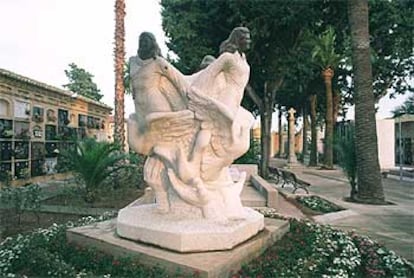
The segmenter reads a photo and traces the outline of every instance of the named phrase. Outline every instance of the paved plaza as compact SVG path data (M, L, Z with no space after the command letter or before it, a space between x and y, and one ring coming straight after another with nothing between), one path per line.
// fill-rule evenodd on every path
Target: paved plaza
M346 208L351 210L355 213L343 218L330 221L329 224L336 227L347 230L355 230L361 234L367 235L381 243L398 254L414 263L414 180L408 179L401 181L396 177L390 176L382 180L387 201L392 202L393 205L380 206L374 205L367 205L345 202L343 198L349 196L350 187L345 177L340 170L321 170L309 168L298 168L290 170L296 173L299 177L311 183L310 192L324 197ZM273 160L271 163L276 166L280 166L284 162Z

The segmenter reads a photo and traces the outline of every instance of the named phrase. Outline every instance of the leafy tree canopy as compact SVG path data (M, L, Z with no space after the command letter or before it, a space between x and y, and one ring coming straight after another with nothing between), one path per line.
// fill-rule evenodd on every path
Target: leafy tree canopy
M263 93L265 81L291 78L290 84L302 83L303 91L308 92L307 83L321 73L313 70L311 58L313 47L308 47L312 41L307 34L318 36L331 27L335 30L336 40L335 47L338 54L348 63L351 55L348 23L346 13L346 1L256 1L252 0L240 1L234 0L226 1L162 0L163 27L169 40L167 46L180 57L176 66L185 73L192 73L197 69L203 56L208 54L217 55L219 45L234 27L244 25L251 29L253 44L247 58L251 66L251 84L259 95ZM370 0L370 25L374 86L374 93L377 99L391 91L391 96L408 92L413 90L408 78L414 75L414 66L412 31L414 23L413 11L414 1L392 1ZM333 85L342 91L347 102L353 103L352 93L353 89L348 79L352 76L352 68L348 65L341 66L336 70ZM282 105L288 104L287 98L277 96Z
M414 75L413 35L414 17L414 2L401 0L399 1L391 1L369 0L370 15L370 26L371 46L373 67L374 87L374 93L377 99L381 98L390 92L392 97L396 94L403 94L414 90L408 79Z
M414 115L414 93L411 93L408 97L404 102L404 103L393 110L392 112L395 118L405 114L410 114Z
M69 80L69 83L62 86L73 92L86 97L94 100L99 101L103 96L97 86L92 79L94 76L90 73L85 70L85 69L78 67L75 63L71 63L68 70L64 70L66 75Z
M319 16L321 9L315 1L287 2L280 1L276 3L272 1L201 1L185 0L181 1L167 0L162 0L163 27L169 40L167 47L178 55L179 59L176 64L178 68L186 73L192 73L197 69L202 58L208 54L217 55L219 45L229 34L234 27L244 25L250 29L252 38L252 49L247 53L251 71L250 83L259 96L263 95L265 82L271 91L290 71L296 63L297 54L294 48L298 46L299 38L307 26L314 24L314 18Z

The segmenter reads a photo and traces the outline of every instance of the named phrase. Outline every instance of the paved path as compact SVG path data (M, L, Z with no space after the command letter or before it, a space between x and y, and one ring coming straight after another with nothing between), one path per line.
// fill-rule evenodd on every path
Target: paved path
M310 192L324 197L335 202L344 207L353 210L356 214L340 219L334 220L328 224L346 230L355 230L361 234L367 235L381 243L398 254L414 262L414 181L401 181L390 178L382 179L386 200L395 204L393 205L381 206L367 205L344 202L343 198L349 196L350 187L345 177L340 170L321 170L309 168L290 169L303 179L311 183ZM283 161L273 161L271 163L279 166L283 165Z

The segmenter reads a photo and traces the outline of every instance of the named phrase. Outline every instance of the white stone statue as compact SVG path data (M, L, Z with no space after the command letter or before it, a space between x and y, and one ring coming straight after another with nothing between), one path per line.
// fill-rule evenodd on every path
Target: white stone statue
M250 130L254 117L240 105L249 76L249 66L243 53L250 47L250 34L247 28L239 27L233 30L229 37L220 47L221 55L216 59L209 58L203 65L203 69L190 76L184 76L161 56L153 34L145 32L140 35L138 55L130 59L130 75L136 113L130 116L128 123L128 137L130 148L137 152L148 156L144 168L144 179L153 190L156 198L156 204L123 208L118 215L117 233L124 237L141 240L179 251L229 249L227 245L220 241L209 243L209 239L204 239L204 245L185 242L178 247L172 246L171 242L152 237L165 225L169 225L169 234L178 220L191 221L185 225L195 226L195 230L205 227L198 231L206 235L206 223L213 226L216 232L225 227L234 227L239 235L229 246L233 246L255 234L263 228L263 217L252 210L242 206L240 195L247 175L243 173L234 181L230 174L229 165L248 150ZM152 221L144 225L135 221L144 221L150 213ZM177 236L182 237L184 232L177 232ZM158 224L152 223L156 217Z

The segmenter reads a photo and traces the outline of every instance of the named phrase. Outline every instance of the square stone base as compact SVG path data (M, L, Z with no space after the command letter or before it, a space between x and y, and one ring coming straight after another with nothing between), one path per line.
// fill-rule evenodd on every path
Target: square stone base
M264 218L262 214L250 208L244 207L244 219L239 219L227 220L223 223L198 217L191 213L181 211L177 213L161 214L157 212L157 208L155 204L147 204L149 205L128 206L119 211L117 219L117 233L120 237L135 241L139 241L174 251L183 252L197 252L210 251L229 250L252 237L261 231L264 227Z
M178 272L189 274L199 273L201 277L227 277L231 274L239 270L243 264L247 263L258 256L283 236L289 229L289 224L287 221L265 218L265 229L255 236L230 250L224 251L185 253L179 253L146 244L120 238L116 234L116 219L76 228L71 229L67 231L68 242L85 247L91 247L117 257L135 257L141 264L149 266L159 266L165 269L173 275Z

